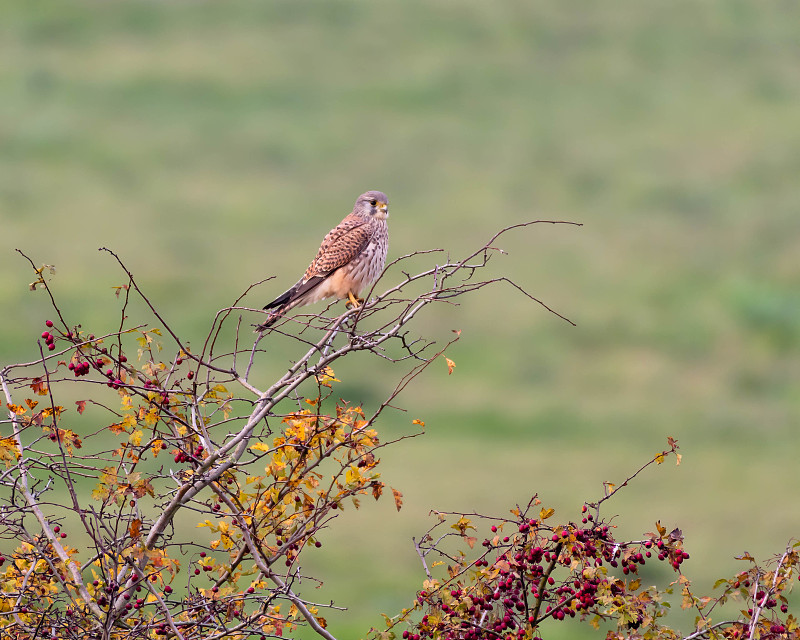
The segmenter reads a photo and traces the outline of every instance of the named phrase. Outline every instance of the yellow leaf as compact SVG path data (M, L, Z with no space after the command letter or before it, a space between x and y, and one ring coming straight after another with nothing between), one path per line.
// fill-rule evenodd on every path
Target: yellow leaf
M137 430L130 434L129 439L129 443L135 446L140 446L143 434L141 430Z
M266 443L262 442L258 442L250 445L250 449L257 451L266 452L270 451L270 446Z
M439 585L439 581L435 579L426 579L423 583L423 587L426 591L430 592L436 590Z
M542 508L540 512L540 520L544 520L552 516L555 512L556 511L552 508Z
M467 518L463 516L461 516L458 521L450 527L458 531L463 535L464 535L467 529L475 529L475 527L471 525L471 521Z
M4 438L0 438L0 461L3 461L6 465L6 467L10 467L12 463L19 459L20 455L15 439L12 437L8 437Z
M422 421L418 419L414 419L412 422L412 424L419 425L419 426L424 428L425 425L424 421Z
M453 371L456 366L455 362L449 358L445 356L445 360L448 368L448 375L452 374Z
M345 476L345 482L348 484L358 484L362 480L361 475L358 469L352 466L347 469Z
M159 418L159 411L156 407L151 407L147 412L144 417L144 421L146 426L154 426L158 422Z

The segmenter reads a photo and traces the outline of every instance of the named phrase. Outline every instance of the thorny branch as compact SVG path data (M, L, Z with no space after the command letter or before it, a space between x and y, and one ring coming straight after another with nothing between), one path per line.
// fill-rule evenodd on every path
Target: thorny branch
M8 468L0 476L3 538L27 542L13 554L20 573L15 585L5 582L10 617L2 632L17 640L42 627L67 640L91 633L104 640L159 636L217 638L253 633L277 638L285 628L306 623L319 637L335 640L316 606L303 598L292 585L298 575L301 552L320 544L316 537L349 502L364 494L379 498L385 486L377 477L375 451L419 432L382 444L373 426L403 390L460 337L458 333L442 346L413 332L412 321L431 304L447 303L494 284L508 284L558 317L571 322L506 277L480 279L480 272L500 250L493 245L504 233L539 223L576 224L556 221L535 221L504 228L459 261L449 258L412 276L402 266L412 258L446 254L441 250L413 252L390 263L384 273L401 273L401 279L377 294L390 276L385 274L367 295L368 303L331 318L326 312L297 314L283 319L251 344L244 316L258 310L239 305L255 290L255 284L214 317L200 353L171 325L115 251L105 248L123 271L120 320L116 330L94 333L67 321L41 268L21 252L38 276L35 285L46 290L56 322L48 321L38 359L3 367L0 376L13 437L0 441L0 457ZM367 415L362 408L328 401L336 362L359 351L405 367L382 402ZM261 386L268 353L261 345L288 338L303 351L271 384ZM185 519L204 522L215 541L186 543L176 532ZM147 329L148 320L128 326L129 302L134 295L141 299L161 329ZM64 541L73 522L81 522L85 544L70 548ZM66 388L83 395L72 408L58 405ZM48 491L69 494L68 507L43 500ZM109 427L78 434L79 424L101 424L111 420ZM31 535L24 524L27 513L35 517L38 533ZM185 566L186 586L176 593L179 564ZM36 606L36 593L49 593L47 607ZM200 582L204 572L217 574L210 584ZM280 600L288 600L294 614L279 609ZM284 578L276 571L279 560L289 568ZM48 409L37 408L39 395L48 398ZM312 382L317 397L303 398ZM36 571L46 565L49 582ZM249 574L250 588L237 586ZM70 411L69 429L60 416ZM168 450L175 465L163 461ZM255 465L267 463L263 476Z

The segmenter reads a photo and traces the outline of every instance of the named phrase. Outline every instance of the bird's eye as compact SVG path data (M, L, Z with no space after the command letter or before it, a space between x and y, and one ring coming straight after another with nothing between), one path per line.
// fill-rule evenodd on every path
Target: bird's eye
M377 204L377 200L375 199L371 199L370 202L371 206L375 206Z

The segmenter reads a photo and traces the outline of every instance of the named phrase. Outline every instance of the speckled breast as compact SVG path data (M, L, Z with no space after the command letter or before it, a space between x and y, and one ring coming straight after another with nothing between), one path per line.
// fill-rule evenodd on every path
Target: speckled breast
M376 227L368 244L359 257L346 267L354 285L354 295L359 296L375 282L383 270L385 265L388 248L388 229L386 221L382 220Z

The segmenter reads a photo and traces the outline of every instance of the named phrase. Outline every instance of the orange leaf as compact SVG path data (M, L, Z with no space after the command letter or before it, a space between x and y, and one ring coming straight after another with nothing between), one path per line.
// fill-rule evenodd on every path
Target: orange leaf
M79 414L83 413L85 409L86 401L81 400L74 402L77 406L77 410Z
M401 511L400 510L403 504L403 494L399 491L393 488L392 487L392 491L397 511Z
M132 521L129 528L129 532L132 539L136 539L140 537L141 533L141 526L142 520L137 518Z
M445 356L445 360L447 364L448 370L448 375L452 374L453 371L456 366L455 362Z
M47 395L48 391L48 387L42 380L39 376L35 378L33 378L32 383L28 386L38 395Z

